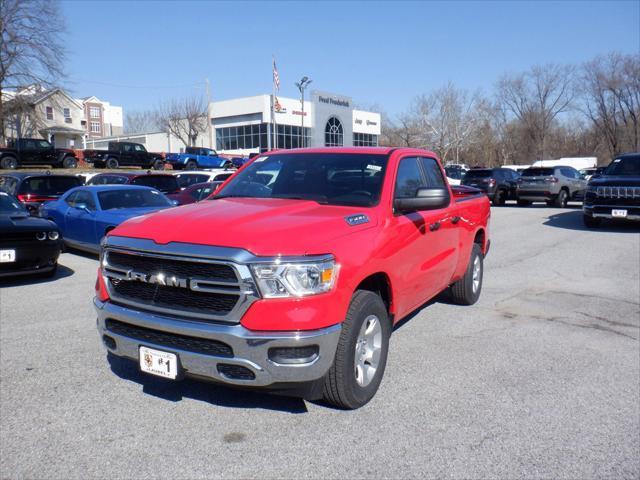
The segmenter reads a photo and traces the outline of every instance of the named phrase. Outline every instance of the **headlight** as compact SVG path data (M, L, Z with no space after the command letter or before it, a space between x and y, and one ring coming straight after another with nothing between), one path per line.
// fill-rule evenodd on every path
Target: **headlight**
M49 233L48 231L48 236L49 240L57 240L59 237L59 232L57 231L50 231Z
M284 259L280 262L265 264L255 264L251 266L256 277L258 286L263 297L268 298L297 297L313 295L330 291L335 283L338 267L333 259L314 262L301 262L289 263Z
M46 240L47 236L47 233L45 232L37 232L36 235L37 240L42 241Z
M586 190L589 193L596 193L597 191L597 186L591 185L587 185Z

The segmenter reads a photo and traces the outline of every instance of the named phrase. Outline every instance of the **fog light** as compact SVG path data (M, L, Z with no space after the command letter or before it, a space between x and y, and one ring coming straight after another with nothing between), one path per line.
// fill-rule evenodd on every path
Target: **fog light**
M272 362L280 364L303 364L312 362L319 356L319 349L318 345L310 345L312 346L294 347L278 347L270 348L268 352L268 357Z
M116 348L116 344L115 340L111 337L107 335L103 335L102 339L105 346L110 349L113 350Z

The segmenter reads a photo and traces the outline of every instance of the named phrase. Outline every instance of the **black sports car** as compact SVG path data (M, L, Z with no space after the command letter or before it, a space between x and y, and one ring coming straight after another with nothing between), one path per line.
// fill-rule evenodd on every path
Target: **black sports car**
M57 268L57 262L61 249L62 244L59 230L55 223L45 219L30 216L27 210L18 200L4 192L0 192L0 278L4 278L27 274L40 274L53 277Z

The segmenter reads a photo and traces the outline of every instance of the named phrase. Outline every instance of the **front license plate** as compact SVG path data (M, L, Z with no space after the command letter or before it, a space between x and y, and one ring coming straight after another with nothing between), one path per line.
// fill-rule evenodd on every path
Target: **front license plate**
M625 209L613 209L612 212L612 217L617 218L626 218L627 216L627 210Z
M177 355L167 352L160 351L142 346L139 349L139 362L141 371L166 378L175 379L177 375Z
M15 262L16 257L15 252L16 251L12 249L10 250L0 250L0 263L8 263Z

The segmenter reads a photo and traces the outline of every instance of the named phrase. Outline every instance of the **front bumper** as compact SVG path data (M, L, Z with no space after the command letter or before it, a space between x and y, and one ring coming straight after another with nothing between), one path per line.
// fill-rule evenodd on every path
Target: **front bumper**
M57 261L61 251L62 244L59 239L54 241L34 242L24 242L16 246L10 245L0 245L0 249L15 249L16 253L16 258L15 262L7 263L0 263L0 278L7 278L17 276L50 272L56 267Z
M341 328L337 325L314 331L270 332L251 331L239 324L228 325L181 320L148 312L135 310L94 299L97 315L97 327L106 349L115 355L138 361L140 345L176 354L179 359L180 369L183 375L235 385L266 387L274 384L311 382L324 376L333 363ZM233 350L232 357L190 352L188 345L184 348L168 347L164 341L155 342L116 334L107 327L107 319L158 332L165 337L173 335L201 340L212 340L226 344ZM312 360L306 363L289 364L277 363L269 358L269 350L276 347L296 348L317 345L317 353ZM220 365L229 365L243 367L253 373L254 379L233 378L221 372ZM116 344L111 343L105 336L110 337Z
M596 218L602 218L619 220L640 221L640 206L635 206L623 205L619 206L605 205L583 205L583 214ZM618 210L626 210L627 213L626 217L615 217L611 214L613 209Z

